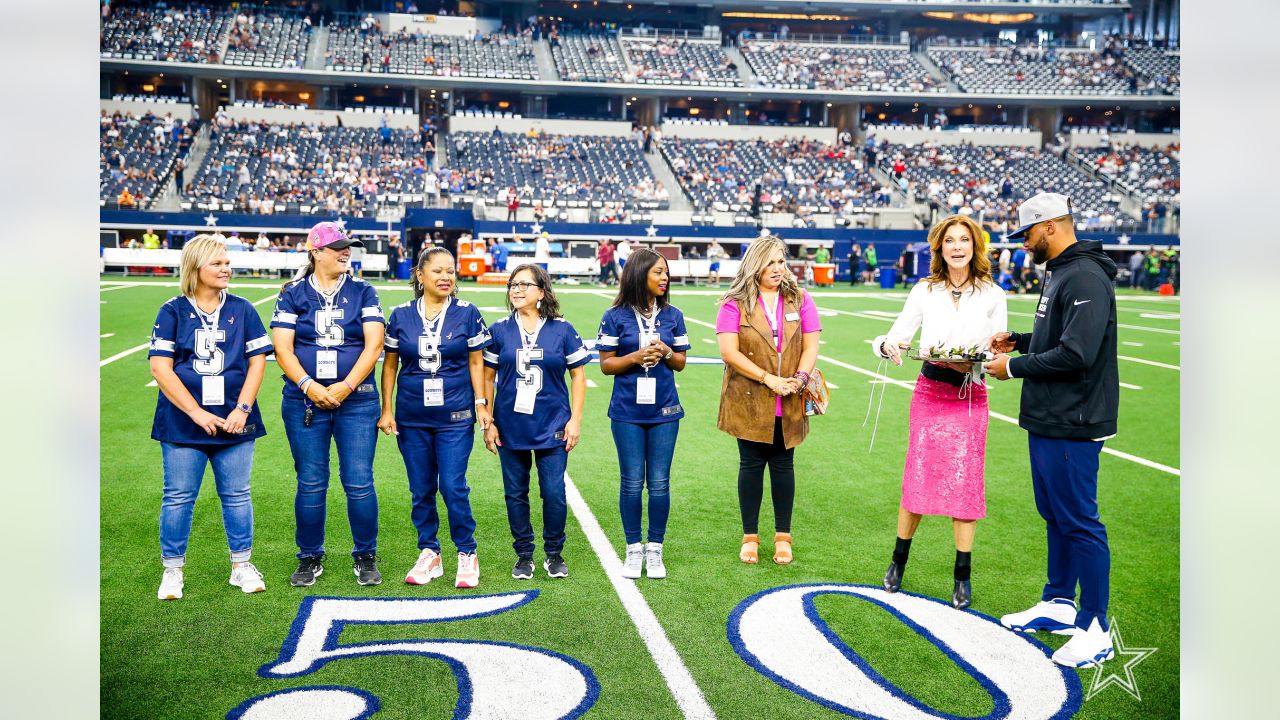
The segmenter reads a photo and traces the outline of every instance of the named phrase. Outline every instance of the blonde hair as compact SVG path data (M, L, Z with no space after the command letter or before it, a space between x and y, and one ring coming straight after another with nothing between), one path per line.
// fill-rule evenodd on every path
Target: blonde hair
M220 234L200 234L187 241L183 247L180 260L179 283L181 293L187 297L193 297L197 286L200 268L210 263L222 251L226 250L226 238Z
M987 252L988 245L986 232L969 216L957 214L947 217L935 225L929 232L928 241L931 255L930 264L930 274L927 280L931 286L935 284L946 285L949 280L948 267L943 256L942 245L948 230L957 225L963 226L972 240L972 254L968 268L968 275L975 288L982 284L995 285L992 275L990 258Z
M769 257L775 249L781 250L785 261L787 254L787 248L783 239L771 234L766 234L753 241L743 255L739 269L728 290L720 299L720 304L732 301L743 303L747 314L753 312L755 304L759 297L759 275L769 262ZM797 305L801 302L800 289L789 269L784 264L782 280L779 290L779 295Z

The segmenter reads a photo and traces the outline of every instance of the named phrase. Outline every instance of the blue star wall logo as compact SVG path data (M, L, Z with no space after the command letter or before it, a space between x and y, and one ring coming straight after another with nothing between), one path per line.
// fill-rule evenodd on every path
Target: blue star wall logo
M1126 647L1116 620L1112 617L1110 625L1110 633L1116 657L1111 661L1096 666L1093 676L1086 694L1086 700L1090 699L1109 686L1116 685L1140 702L1141 697L1133 671L1136 666L1156 652L1157 648Z

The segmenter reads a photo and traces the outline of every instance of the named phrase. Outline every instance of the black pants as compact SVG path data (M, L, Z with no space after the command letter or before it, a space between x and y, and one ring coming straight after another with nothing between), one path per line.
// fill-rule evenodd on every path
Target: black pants
M744 534L758 534L759 511L762 502L764 469L767 463L769 468L771 496L774 508L776 532L790 533L795 490L793 460L794 448L786 450L782 432L782 418L775 418L774 438L772 443L761 443L738 439L740 462L738 481L738 494Z

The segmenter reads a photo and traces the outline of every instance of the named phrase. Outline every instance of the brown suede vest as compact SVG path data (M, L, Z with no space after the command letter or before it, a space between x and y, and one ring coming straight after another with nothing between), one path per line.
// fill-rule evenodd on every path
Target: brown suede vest
M777 396L755 378L742 375L726 364L724 368L718 422L718 428L740 439L769 444L773 443ZM769 373L788 379L797 371L802 353L801 322L784 320L782 366L778 369L778 354L771 329L759 300L749 316L742 303L738 303L741 320L738 335L739 350L750 360ZM782 397L782 425L784 444L787 449L800 445L809 431L808 417L804 412L803 400L800 393ZM799 308L790 301L785 301L784 316L799 316Z

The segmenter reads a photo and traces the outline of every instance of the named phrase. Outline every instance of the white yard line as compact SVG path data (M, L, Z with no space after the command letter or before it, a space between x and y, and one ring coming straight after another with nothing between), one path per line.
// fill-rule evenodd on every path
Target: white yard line
M586 380L586 386L589 388L597 388L598 386L589 376Z
M1120 328L1145 331L1165 334L1180 335L1180 330L1175 330L1138 325L1119 323L1116 325ZM1034 313L1025 313L1009 311L1008 315L1012 316L1029 317L1035 317Z
M1144 389L1140 386L1127 383L1123 382L1119 382L1119 387L1123 388L1135 390L1141 390Z
M1133 347L1144 347L1144 343L1126 341L1122 341L1120 344Z
M868 376L883 383L895 385L907 389L914 389L913 385L903 381L820 354L819 360ZM1104 446L1102 452L1180 477L1181 470ZM989 416L1017 426L1017 419L989 410ZM710 324L695 318L686 317L686 321L702 325L710 326ZM1179 369L1175 366L1168 366L1150 361L1138 361L1141 362ZM1131 359L1124 356L1119 356L1123 359Z
M100 334L100 339L102 339L109 338L114 336L114 333L104 333Z
M158 385L157 381L153 379L144 386L147 387L158 387Z
M125 289L141 285L141 283L122 283L109 286L105 286L100 289L100 292L106 292L116 290Z
M1179 365L1173 365L1129 356L1117 355L1119 359L1168 369L1180 371L1181 369Z
M694 679L665 633L660 622L638 589L635 581L622 578L622 563L591 510L567 472L564 478L567 502L602 565L605 573L654 660L684 717L712 720L716 717Z

